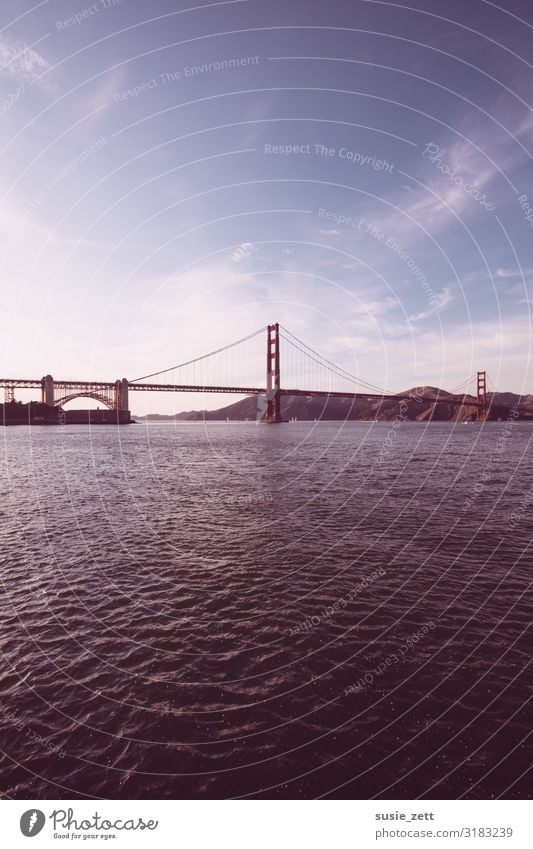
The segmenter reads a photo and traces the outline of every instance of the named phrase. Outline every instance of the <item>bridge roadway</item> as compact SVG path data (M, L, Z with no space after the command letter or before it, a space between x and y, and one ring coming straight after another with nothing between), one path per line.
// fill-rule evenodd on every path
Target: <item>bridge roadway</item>
M473 396L454 396L446 394L435 396L416 395L411 392L390 394L374 394L366 392L311 390L280 388L278 393L282 396L296 396L312 398L320 397L329 398L347 398L375 400L401 400L432 403L447 403L452 405L478 407L478 400ZM208 386L193 385L142 383L128 382L128 391L209 393L247 395L266 395L265 387ZM110 392L115 389L115 382L68 380L64 381L54 380L54 387L58 389L71 390L81 395L85 392L92 393L105 391ZM42 379L24 379L0 378L0 387L15 389L42 389Z

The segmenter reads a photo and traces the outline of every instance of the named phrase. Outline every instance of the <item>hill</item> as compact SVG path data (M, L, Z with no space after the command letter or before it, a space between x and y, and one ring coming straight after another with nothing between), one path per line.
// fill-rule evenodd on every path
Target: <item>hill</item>
M302 396L281 396L281 412L284 420L295 418L301 421L325 420L336 421L351 420L390 421L400 416L413 421L465 421L473 416L473 407L462 407L445 402L446 397L453 399L461 398L434 387L416 387L405 392L414 396L412 401L336 398L310 398ZM262 417L258 412L258 397L252 396L216 410L194 410L171 415L149 414L145 416L136 416L136 420L167 421L254 421ZM511 409L520 404L520 419L533 419L533 395L521 396L511 393L489 393L488 399L491 406L490 418L494 420L507 418ZM417 401L416 396L440 397L439 402Z

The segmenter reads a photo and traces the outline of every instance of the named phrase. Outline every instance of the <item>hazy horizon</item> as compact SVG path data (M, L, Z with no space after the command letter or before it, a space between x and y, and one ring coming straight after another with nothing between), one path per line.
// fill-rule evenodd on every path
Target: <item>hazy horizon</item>
M0 371L6 376L115 380L154 371L194 357L276 320L342 367L391 390L414 385L453 387L481 368L497 388L520 393L532 392L530 299L533 271L531 167L530 44L533 24L526 1L502 11L493 4L447 4L449 18L441 17L438 2L419 10L383 2L263 4L254 0L230 0L181 10L164 0L146 6L137 0L108 1L76 10L67 2L50 4L5 3L0 34L4 173L2 199L3 340ZM150 397L151 410L165 412L190 409L194 399L183 396ZM208 396L201 405L215 409L220 399Z

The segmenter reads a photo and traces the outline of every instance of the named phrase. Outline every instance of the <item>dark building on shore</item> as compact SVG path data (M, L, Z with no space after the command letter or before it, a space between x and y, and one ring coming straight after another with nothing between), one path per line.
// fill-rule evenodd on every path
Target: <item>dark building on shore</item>
M89 425L107 424L111 425L131 423L131 415L129 410L118 410L103 408L84 410L75 409L71 410L65 410L60 407L53 407L40 402L34 402L24 403L16 401L0 404L0 425L6 426L15 425L72 425L76 424Z

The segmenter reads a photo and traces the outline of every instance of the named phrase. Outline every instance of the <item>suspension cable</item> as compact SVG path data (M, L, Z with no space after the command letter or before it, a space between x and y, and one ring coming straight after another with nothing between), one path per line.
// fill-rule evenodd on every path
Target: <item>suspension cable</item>
M488 375L487 376L487 383L489 386L492 392L495 393L497 392L497 388L496 386Z
M358 386L372 394L376 391L380 396L388 394L383 390L366 383L347 372L340 373L345 370L339 370L335 367L325 364L329 362L324 358L318 359L302 349L296 344L286 337L282 336L285 341L299 351L304 354L308 360L312 360L320 365L328 371L336 376L357 384Z
M381 395L386 395L387 393L383 388L375 386L355 376L328 360L305 343L296 337L283 326L282 330L294 339L298 345L293 342L283 334L282 335L287 342L297 348L304 354L320 364L328 364L323 366L329 371L335 374L339 377L346 379ZM299 345L303 346L307 351L302 350Z
M472 375L460 384L456 386L449 390L450 394L459 394L462 389L466 389L475 379L475 375Z
M265 326L247 336L227 345L191 360L156 372L139 377L129 381L131 383L150 378L155 377L186 366L192 365L209 357L227 350L249 340L262 333L266 330L266 326Z

